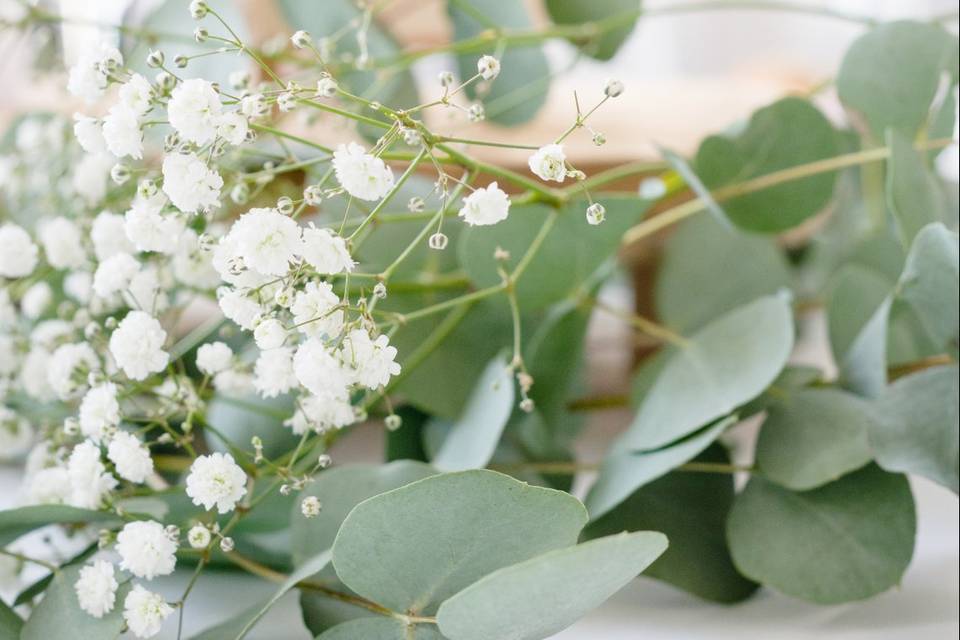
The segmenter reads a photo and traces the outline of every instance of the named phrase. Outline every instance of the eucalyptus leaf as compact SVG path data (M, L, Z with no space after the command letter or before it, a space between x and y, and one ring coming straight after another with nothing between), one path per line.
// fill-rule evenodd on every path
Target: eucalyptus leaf
M388 617L367 617L342 623L317 636L316 640L443 640L443 636L431 625L425 624L407 625L399 619Z
M882 140L886 129L893 128L912 139L927 120L931 104L939 90L942 76L945 71L955 85L957 77L957 38L937 24L906 21L899 21L879 25L863 35L850 46L841 65L836 81L839 97L847 108L863 116L876 139Z
M583 40L575 39L574 41L584 53L599 60L611 60L633 30L640 13L641 0L546 0L546 9L554 23L561 25L568 25L601 29L601 34Z
M23 620L0 598L0 637L12 639L19 638L23 624Z
M725 226L710 216L700 215L684 221L666 241L656 280L655 299L658 317L665 325L682 332L689 332L700 328L713 319L760 296L774 293L791 283L791 271L784 254L773 239L745 233Z
M960 321L960 250L958 246L958 235L941 224L935 223L925 227L917 234L907 258L899 283L898 297L907 303L913 310L932 341L956 357L958 346L958 325Z
M712 136L703 141L697 153L693 167L706 187L713 191L721 187L778 171L832 157L838 154L838 136L826 117L809 102L800 98L788 97L755 112L743 132L736 137ZM827 172L789 181L752 193L723 200L723 209L732 222L747 230L767 233L780 231L796 226L825 207L832 197L836 178L836 173Z
M526 561L496 571L448 599L441 606L437 615L438 627L450 640L542 640L562 630L605 601L645 569L667 549L667 538L659 532L621 533L593 540L571 547L551 551Z
M305 562L280 585L274 593L262 603L241 613L238 617L200 633L194 640L241 640L280 599L300 582L319 572L329 564L331 555L328 549Z
M958 479L960 427L958 423L958 404L960 400L960 376L957 364L927 369L899 379L892 383L877 400L877 419L869 433L870 442L876 454L878 464L890 471L913 473L926 477L958 493L960 486Z
M756 591L758 585L742 576L733 565L725 538L726 519L734 498L734 474L689 472L680 471L670 473L640 488L614 509L589 524L584 531L584 538L591 539L624 531L636 531L656 528L666 535L671 546L644 572L645 576L663 581L708 600L727 603L743 600ZM729 463L729 457L722 445L715 443L694 459L698 462Z
M541 205L514 206L507 220L492 226L469 227L461 235L458 252L463 269L477 288L499 284L498 263L493 254L498 247L508 252L510 257L502 264L509 272L514 269L551 215L557 215L556 221L517 284L516 293L522 309L540 309L563 298L572 297L580 286L591 277L604 262L618 251L623 233L637 222L650 204L635 197L606 197L595 200L606 208L606 221L600 226L589 225L585 218L586 202L574 201L555 214L552 209Z
M887 351L888 329L891 307L893 300L891 295L883 300L863 326L839 361L840 376L838 381L842 386L862 395L874 397L882 393L887 381Z
M789 302L786 296L777 294L760 298L718 318L690 337L684 345L672 349L640 405L631 426L615 443L616 450L650 450L663 447L734 411L737 407L757 396L775 379L785 364L793 345L793 321Z
M121 522L114 513L88 510L64 505L35 505L0 511L0 547L4 547L18 538L38 528L52 524L77 525L95 523L102 528L108 528Z
M442 471L458 471L473 468L482 468L489 462L514 407L515 392L512 372L504 356L497 356L487 364L460 416L449 431L439 449L432 459L433 466Z
M858 336L873 315L892 291L892 283L888 278L874 270L851 262L841 267L829 281L826 298L828 333L832 352L836 360L841 361L856 341Z
M78 578L83 565L74 565L57 571L41 602L36 606L23 626L20 636L21 640L76 640L80 638L87 639L108 640L119 637L125 625L122 614L124 600L131 587L129 583L121 585L115 595L115 603L112 611L97 619L81 609L74 586Z
M546 101L550 78L550 66L538 41L506 46L500 56L501 70L495 80L482 82L480 89L474 82L465 89L469 98L483 100L487 119L502 125L518 125L533 118ZM513 0L452 0L446 4L454 29L454 40L459 41L475 38L489 29L528 29L533 26L524 4ZM498 54L497 41L491 40L487 48L477 48L458 54L456 60L462 82L477 75L477 62L482 54Z
M865 465L873 459L868 440L868 433L875 421L872 407L869 402L853 394L838 389L812 388L790 392L769 405L756 447L756 464L763 476L789 489L801 491L821 486Z
M301 499L310 496L318 497L322 507L316 518L304 518L300 512L300 500L294 506L290 521L291 535L291 550L295 565L300 566L310 558L330 548L344 519L356 505L369 498L437 473L433 468L423 463L410 461L398 461L383 465L370 465L364 464L337 466L318 474L306 487L301 494Z
M599 518L620 504L638 489L662 476L701 453L727 429L737 421L737 416L728 416L674 444L663 448L645 452L640 452L616 448L605 457L596 482L591 488L585 502L592 520Z
M917 234L925 225L940 221L945 207L939 184L931 170L924 155L914 149L912 140L905 135L893 129L888 129L886 137L887 145L890 149L890 158L888 164L886 189L888 205L895 218L897 231L903 246L909 247Z
M873 464L811 491L794 492L754 475L735 501L728 520L727 535L734 563L745 576L789 595L820 604L834 604L863 599L880 593L899 583L913 553L916 524L915 507L906 477L885 472Z
M333 545L333 564L341 581L360 595L398 612L431 613L442 601L496 569L519 562L546 551L574 544L586 520L586 511L577 499L563 492L528 485L490 470L474 470L433 476L369 499L354 507L343 523Z
M300 437L293 434L289 427L284 427L283 422L293 415L295 408L293 400L290 396L281 396L276 398L264 399L255 394L240 396L218 393L209 401L205 421L217 430L207 430L206 437L208 442L214 450L225 452L233 452L235 447L244 450L248 449L253 436L259 437L263 443L264 455L268 458L274 458L296 447Z

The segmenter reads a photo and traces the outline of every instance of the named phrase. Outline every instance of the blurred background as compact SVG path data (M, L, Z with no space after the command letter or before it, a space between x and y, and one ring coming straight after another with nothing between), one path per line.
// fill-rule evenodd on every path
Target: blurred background
M843 53L864 26L841 18L847 13L887 20L905 17L920 19L953 14L945 24L955 32L957 3L950 0L796 0L790 12L763 10L748 3L709 2L719 10L689 10L707 3L693 0L646 0L645 14L613 59L603 63L582 56L566 41L555 39L544 46L552 78L543 108L529 121L510 129L485 121L470 132L473 138L541 143L567 127L575 115L573 91L598 93L609 76L625 81L627 93L598 112L590 124L609 139L603 148L594 147L587 135L571 138L567 155L588 172L628 161L657 159L657 144L690 154L704 136L726 128L755 109L789 93L809 93L835 74ZM676 638L727 638L920 639L957 637L960 560L957 499L948 490L914 478L919 527L915 558L901 587L865 602L835 607L815 607L765 589L745 603L730 607L706 603L652 580L638 579L586 618L556 637L562 640L610 640ZM0 129L24 112L53 111L70 114L80 106L64 99L65 76L52 59L49 74L35 72L35 57L51 53L40 33L0 32ZM153 0L59 0L59 12L78 23L62 26L62 46L52 54L70 60L111 30L105 25L134 22L163 3ZM597 394L622 393L633 364L635 342L631 329L608 315L595 314L589 340L590 388ZM449 42L453 31L442 0L391 0L378 15L379 24L406 50L417 50ZM212 573L199 582L188 620L187 635L255 602L273 587L250 578ZM233 0L250 39L258 44L291 32L269 0ZM612 436L630 420L628 410L594 414L576 457L598 461ZM249 637L276 640L308 637L291 593ZM380 461L381 430L359 429L336 446L340 461ZM831 370L822 317L812 316L795 359ZM435 87L437 72L455 66L449 55L433 55L417 61L412 70L423 95ZM499 163L524 167L526 153L480 146L476 154ZM631 286L622 281L602 294L617 306L642 305ZM548 24L542 0L523 0L536 26ZM647 244L629 257L641 279L652 248ZM841 114L834 95L827 89L816 98L827 114ZM956 146L941 156L940 170L957 174ZM0 466L0 487L16 487L18 470ZM349 134L312 124L310 133L329 140ZM802 13L804 8L826 8L842 17L834 18ZM182 0L182 33L194 30ZM324 11L324 0L302 0L307 9ZM174 575L166 585L173 593L184 581ZM13 503L15 496L3 490L0 508ZM430 126L443 133L442 113ZM175 637L176 629L166 629L162 638Z

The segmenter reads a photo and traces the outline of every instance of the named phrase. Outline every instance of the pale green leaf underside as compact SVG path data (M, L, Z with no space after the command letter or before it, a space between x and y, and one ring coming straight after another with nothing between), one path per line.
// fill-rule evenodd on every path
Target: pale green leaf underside
M442 633L452 640L541 640L559 632L602 603L640 573L667 549L667 537L655 532L624 533L597 539L575 546L552 551L518 564L500 569L453 596L442 604L436 616Z

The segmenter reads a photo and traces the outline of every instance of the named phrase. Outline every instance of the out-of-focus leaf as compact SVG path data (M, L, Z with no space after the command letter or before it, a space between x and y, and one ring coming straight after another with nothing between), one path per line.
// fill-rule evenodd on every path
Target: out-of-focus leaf
M633 30L640 12L640 0L546 0L546 8L553 22L560 25L586 26L590 24L603 29L602 35L590 38L583 42L575 41L583 52L599 60L611 60Z

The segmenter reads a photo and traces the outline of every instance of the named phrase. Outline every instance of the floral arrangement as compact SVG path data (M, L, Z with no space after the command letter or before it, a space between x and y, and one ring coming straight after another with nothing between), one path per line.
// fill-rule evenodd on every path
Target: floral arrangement
M300 588L305 625L319 638L545 638L568 626L643 572L711 601L742 601L762 585L820 604L863 599L897 585L911 558L916 517L905 472L925 476L957 492L957 222L955 154L953 184L931 166L940 150L956 143L957 38L933 22L865 23L834 81L848 119L832 124L809 97L787 97L754 113L742 127L705 139L692 160L663 149L663 162L625 165L587 176L564 149L570 135L606 142L589 118L626 89L619 79L577 93L575 120L552 139L526 145L439 134L425 116L441 110L460 131L487 117L508 125L529 118L539 101L504 100L538 72L542 40L567 37L588 55L608 60L644 12L631 3L546 2L555 25L541 34L515 21L520 2L450 2L457 70L443 71L427 96L410 95L409 56L376 27L381 3L337 2L328 15L306 2L278 2L297 30L285 41L252 46L225 3L194 1L165 4L143 27L121 26L124 42L108 41L70 62L66 89L89 106L72 117L44 113L20 119L0 147L0 437L6 458L26 456L21 506L0 513L0 558L15 572L44 571L0 608L0 631L22 638L148 638L183 624L192 588L210 566L237 568L278 584L276 596L197 637L241 639L285 592ZM582 398L580 380L587 322L594 311L618 316L661 347L639 365L631 398ZM655 289L657 320L606 304L597 291L617 273L617 251L678 223L666 243ZM634 406L635 417L598 466L571 457L584 410ZM836 375L789 359L810 308L825 308ZM387 430L383 465L340 465L331 445L361 424ZM5 0L0 19L9 28L47 33L66 20L39 6ZM52 562L30 554L22 536L52 528L73 549ZM529 165L521 171L479 160L472 151L485 145L526 150ZM729 434L763 417L748 464L731 462ZM351 128L353 141L329 145L300 131L320 118ZM151 28L186 12L197 22L192 45ZM150 583L182 567L194 571L180 598L169 599ZM599 471L583 503L570 493L572 475ZM776 235L799 227L811 230L785 247Z

